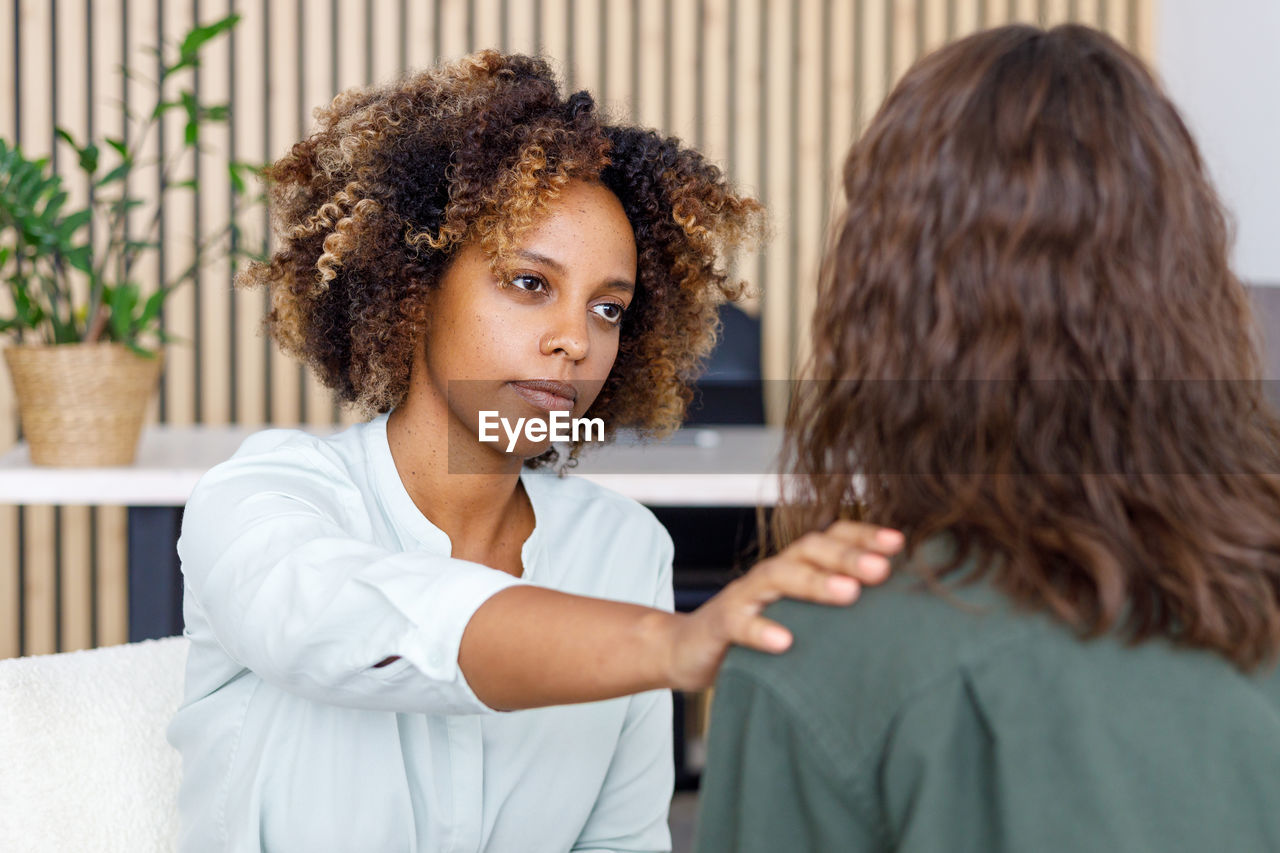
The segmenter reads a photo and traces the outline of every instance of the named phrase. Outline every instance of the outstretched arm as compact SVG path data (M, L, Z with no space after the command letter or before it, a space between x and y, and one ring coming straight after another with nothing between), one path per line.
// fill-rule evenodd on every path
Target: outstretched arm
M691 614L675 614L646 607L578 596L527 585L515 586L497 592L476 610L463 633L458 661L476 696L491 707L508 710L604 699L660 688L695 690L710 686L731 643L767 652L783 652L792 641L788 630L760 615L766 605L785 596L834 605L853 603L862 583L878 583L888 576L888 555L899 550L901 535L865 524L841 521L822 533L810 533L776 556L762 562Z

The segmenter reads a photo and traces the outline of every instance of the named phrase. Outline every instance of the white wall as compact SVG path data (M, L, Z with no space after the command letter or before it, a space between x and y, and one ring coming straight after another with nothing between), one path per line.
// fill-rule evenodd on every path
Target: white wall
M1159 74L1199 142L1218 189L1236 221L1235 269L1247 283L1280 286L1280 0L1160 0L1157 7L1156 60Z

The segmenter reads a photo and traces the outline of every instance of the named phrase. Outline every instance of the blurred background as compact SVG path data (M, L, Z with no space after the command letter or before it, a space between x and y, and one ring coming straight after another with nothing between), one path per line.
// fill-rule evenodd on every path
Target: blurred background
M813 0L92 0L0 0L0 136L50 160L77 202L91 193L70 149L55 142L55 126L79 139L126 133L125 111L143 102L151 47L176 41L193 26L237 12L243 17L229 35L210 43L186 83L204 103L229 105L228 116L201 129L201 153L182 167L202 182L199 193L167 193L161 208L159 187L130 187L146 203L130 215L131 229L159 217L162 248L141 272L144 287L191 263L196 238L211 223L236 218L241 248L269 247L263 209L235 212L227 163L272 161L308 132L313 110L342 89L390 79L402 72L487 47L544 54L554 62L569 89L587 88L616 118L658 128L700 148L743 189L760 197L771 211L774 236L762 253L732 259L735 271L756 290L742 311L726 319L726 344L767 379L786 379L803 358L818 259L837 194L841 157L899 75L921 54L969 31L1017 20L1048 25L1073 20L1103 28L1155 66L1186 113L1239 224L1237 267L1259 295L1260 316L1280 327L1279 251L1280 3L1263 0ZM210 264L164 303L163 327L179 340L166 348L164 374L149 420L169 424L337 424L351 419L296 363L277 354L260 331L264 293L233 291L234 260ZM0 658L121 643L128 639L124 508L0 506ZM0 372L0 454L21 438L7 373ZM184 134L183 122L173 117L142 143L144 152ZM763 399L761 413L777 423L786 401ZM126 62L141 72L125 82L117 69Z

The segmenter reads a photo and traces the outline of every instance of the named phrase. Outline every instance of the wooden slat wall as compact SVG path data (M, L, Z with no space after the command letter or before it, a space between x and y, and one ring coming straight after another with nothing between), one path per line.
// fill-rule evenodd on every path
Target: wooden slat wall
M775 236L764 252L734 262L759 293L750 306L763 316L765 375L785 379L805 350L804 327L813 305L812 281L837 190L832 181L848 144L873 114L890 85L921 53L975 29L1016 20L1050 24L1075 19L1102 27L1150 58L1156 0L443 0L0 0L0 135L34 154L53 153L77 200L89 193L65 151L53 152L53 127L65 126L80 138L122 133L121 101L135 108L147 98L145 83L123 84L116 70L125 59L143 71L156 67L142 49L234 10L244 17L232 37L211 45L194 82L201 98L232 102L232 121L206 130L207 154L189 168L204 180L199 198L172 193L163 212L165 250L142 273L151 282L191 260L194 235L229 216L232 201L223 177L227 158L260 162L280 156L309 127L312 109L346 87L385 80L407 69L490 46L551 56L571 87L591 89L615 117L660 128L699 146L745 189L760 196L771 210ZM124 642L127 620L124 511L115 507L0 508L0 657ZM166 423L325 424L347 420L317 383L258 334L265 295L231 291L232 264L214 264L166 303L165 326L188 343L171 347L152 418ZM8 374L0 375L0 449L18 438ZM260 241L267 230L261 211L242 220L246 240ZM176 119L162 129L171 146L182 132ZM143 207L133 218L137 230L153 212ZM776 417L785 401L769 400Z

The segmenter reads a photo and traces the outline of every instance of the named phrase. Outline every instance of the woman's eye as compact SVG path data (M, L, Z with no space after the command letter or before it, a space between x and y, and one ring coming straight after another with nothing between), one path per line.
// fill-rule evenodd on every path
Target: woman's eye
M608 302L593 306L593 312L611 324L616 325L620 322L625 311L625 307L616 303Z
M519 289L529 292L537 292L546 289L546 282L539 276L525 274L515 276L510 280L510 284Z

